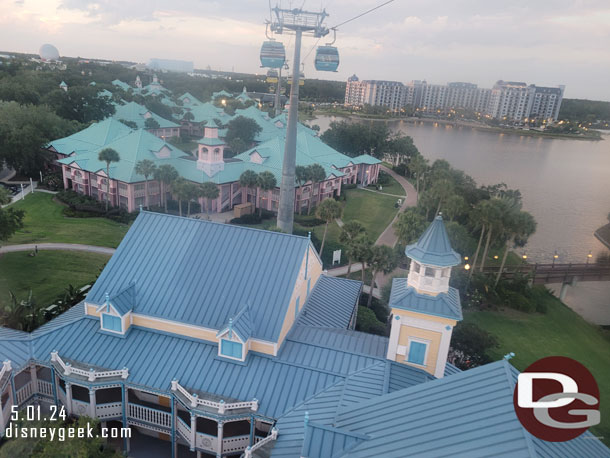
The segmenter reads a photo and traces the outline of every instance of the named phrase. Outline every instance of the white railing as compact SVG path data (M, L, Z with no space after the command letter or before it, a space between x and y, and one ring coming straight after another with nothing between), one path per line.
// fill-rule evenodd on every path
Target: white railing
M78 415L90 415L89 410L89 403L84 401L77 400L73 398L71 402L72 404L72 409L71 413Z
M223 447L222 449L223 453L226 453L238 451L242 451L248 447L250 442L250 435L245 435L243 436L238 436L226 438L223 439Z
M191 430L189 425L187 425L185 421L181 418L177 416L176 429L179 434L190 444L191 440Z
M53 388L52 383L47 381L38 379L37 383L38 387L38 392L41 394L52 397L53 395Z
M189 401L191 407L203 406L218 410L218 413L222 414L229 410L244 409L249 409L256 412L258 409L258 400L254 399L251 401L226 403L222 399L218 402L210 401L206 399L199 399L199 395L189 393L183 386L178 383L178 380L172 380L172 391L177 391Z
M122 402L113 402L115 403L96 404L96 418L102 419L121 416L122 414Z
M16 392L16 405L20 405L26 400L33 394L32 386L32 382L30 381L18 390Z
M91 368L89 371L82 369L73 367L69 362L65 363L63 361L59 356L57 351L53 351L51 354L51 361L57 362L64 371L64 375L68 375L72 374L81 376L86 378L90 381L94 381L97 379L113 377L120 377L125 380L129 374L127 367L119 370L103 371L97 371Z
M216 436L212 436L207 434L198 432L196 436L196 444L195 444L197 448L215 453L218 451L218 439Z
M262 447L269 442L278 438L279 432L275 427L273 427L270 434L265 438L255 443L255 445L247 447L244 452L244 458L251 458L254 451Z
M5 374L12 370L11 364L11 360L7 360L3 362L2 368L0 371L0 380L2 379Z
M131 418L167 428L171 428L171 415L170 413L136 404L128 403L128 416Z

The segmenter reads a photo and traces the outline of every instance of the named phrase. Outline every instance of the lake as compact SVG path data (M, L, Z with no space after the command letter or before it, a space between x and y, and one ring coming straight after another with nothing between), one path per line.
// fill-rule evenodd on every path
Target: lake
M444 159L473 177L480 186L504 182L510 188L519 189L523 196L523 207L534 216L538 224L536 232L521 253L526 252L530 261L543 263L551 262L555 250L559 256L558 262L586 262L588 253L595 255L609 251L594 237L593 232L607 221L607 216L610 211L610 135L603 141L592 141L557 139L482 131L464 127L420 122L388 121L391 130L411 136L421 153L432 162L437 159ZM582 282L569 290L566 302L586 318L599 324L610 324L610 282ZM319 124L322 133L335 118L321 115L309 124Z

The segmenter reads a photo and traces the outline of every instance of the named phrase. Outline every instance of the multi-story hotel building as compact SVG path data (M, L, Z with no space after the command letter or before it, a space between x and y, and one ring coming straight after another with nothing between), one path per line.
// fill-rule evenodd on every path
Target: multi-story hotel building
M565 86L551 87L541 87L524 83L498 81L492 89L478 87L473 83L452 82L445 85L429 84L425 81L415 81L405 84L399 82L370 80L361 81L354 75L347 81L345 103L349 106L360 106L365 104L386 106L394 112L408 105L424 112L443 111L451 109L466 109L501 120L520 121L530 118L538 118L552 121L557 119L563 96Z

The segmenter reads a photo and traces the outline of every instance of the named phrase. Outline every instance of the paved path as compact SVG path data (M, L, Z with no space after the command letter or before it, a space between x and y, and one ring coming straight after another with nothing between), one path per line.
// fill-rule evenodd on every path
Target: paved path
M113 248L104 247L89 245L62 243L40 243L36 244L31 244L9 245L0 247L0 254L5 253L14 252L29 251L34 252L36 245L39 250L56 250L81 251L109 255L113 255L116 250Z
M400 195L387 193L380 191L368 188L369 187L361 187L358 189L363 189L363 190L379 194L390 196L403 199L405 198L405 195Z
M399 214L409 207L417 206L417 194L415 189L407 180L390 169L382 165L380 169L393 177L403 188L407 197L401 196L395 196L404 198L403 203L399 211L395 217L376 241L374 245L387 245L393 248L396 244L398 239L394 232L393 226ZM376 283L378 288L382 288L393 276L405 274L404 270L397 268L396 270L387 275L378 274ZM328 275L335 276L347 275L347 265L343 266L328 270ZM361 271L361 263L352 265L351 271L356 272ZM378 290L376 287L374 291L374 296L378 298ZM368 190L372 192L377 192L381 194L387 194L372 190ZM369 290L365 285L365 292Z

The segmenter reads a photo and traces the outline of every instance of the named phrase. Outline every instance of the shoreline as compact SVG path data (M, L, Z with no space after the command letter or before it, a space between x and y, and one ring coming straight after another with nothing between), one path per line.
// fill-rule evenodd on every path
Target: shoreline
M361 116L353 114L339 113L329 113L321 111L316 111L310 122L315 120L317 116L329 116L348 118L356 120L373 121L402 121L414 124L418 122L445 125L450 125L456 127L467 127L475 130L500 133L513 135L539 137L557 139L567 139L591 141L600 141L604 140L603 135L598 138L582 136L570 134L548 133L534 130L529 130L515 129L482 125L474 122L457 120L453 121L442 119L426 118L406 117L402 118Z

